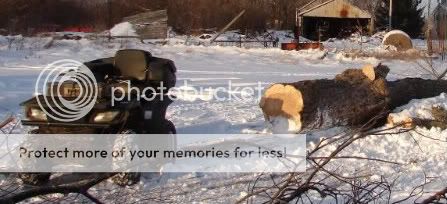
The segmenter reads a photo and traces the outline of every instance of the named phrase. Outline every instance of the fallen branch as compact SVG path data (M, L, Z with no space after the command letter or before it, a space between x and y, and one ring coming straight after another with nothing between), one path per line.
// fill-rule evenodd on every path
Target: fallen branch
M0 121L0 129L4 128L5 126L14 121L14 117L12 115L8 115L1 123Z
M447 188L444 188L444 189L438 192L426 199L422 202L420 203L422 204L439 203L441 203L436 201L440 201L442 198L446 199L447 192Z
M400 125L406 128L423 127L429 129L433 127L435 127L439 128L443 130L447 129L447 110L441 107L433 107L430 111L433 118L434 119L426 119L414 117L405 117L403 118L396 114L391 114L388 116L387 123L390 126Z
M97 199L87 192L90 188L115 175L115 173L96 173L94 174L65 174L60 177L55 178L51 180L46 184L41 186L37 186L28 188L23 191L9 195L0 198L0 203L16 203L24 201L31 198L44 195L60 193L62 194L75 193L82 194L93 202L98 203L102 203Z
M333 203L366 203L383 202L383 199L388 199L388 203L391 203L393 186L398 178L397 177L390 181L382 175L380 179L371 179L372 172L364 171L355 172L353 175L348 174L346 175L342 165L335 167L328 164L334 164L334 160L339 159L369 160L372 162L381 162L396 165L406 165L400 163L377 158L368 158L356 156L344 156L338 155L345 149L358 140L370 137L408 132L412 131L412 129L402 129L401 126L396 126L387 128L371 129L378 120L387 114L386 111L375 116L366 123L355 129L350 129L343 133L321 139L312 149L307 152L308 167L306 172L296 172L280 175L277 180L272 180L272 184L261 183L258 188L256 185L251 186L249 193L241 198L237 203L249 203L253 202L266 203L313 203L314 201L325 202L326 197L329 198L328 202ZM424 187L430 183L425 176L425 182L414 188L403 201L422 195ZM323 157L317 153L331 148L330 153L325 153ZM256 178L258 182L262 178Z
M403 165L403 163L402 163L391 161L381 159L371 158L355 156L337 156L332 158L333 159L352 159L365 160L381 162L386 163L398 165ZM312 160L319 159L317 160L326 159L330 158L328 157L320 157L322 156L315 157L311 156L313 157L309 157L308 159L314 159Z

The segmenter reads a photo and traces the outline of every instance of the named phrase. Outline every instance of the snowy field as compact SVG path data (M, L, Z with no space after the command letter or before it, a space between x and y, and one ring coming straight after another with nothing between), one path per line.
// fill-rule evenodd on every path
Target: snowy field
M337 74L348 68L360 68L367 63L374 64L382 63L389 66L391 70L388 80L409 77L426 77L417 67L416 63L410 61L390 60L383 61L373 58L362 58L354 59L343 57L342 51L359 45L359 38L348 40L334 40L325 43L326 50L290 51L283 51L278 48L255 48L249 49L230 47L206 46L190 46L169 42L165 45L142 44L132 40L119 40L109 43L104 40L84 40L77 41L65 40L55 41L49 49L43 47L50 42L45 38L24 38L22 42L9 43L7 37L0 37L0 119L10 112L22 118L22 111L18 104L31 97L34 91L34 83L40 71L48 64L56 60L69 59L84 61L113 56L116 50L127 48L136 48L150 51L154 56L172 59L178 68L178 87L186 92L180 94L180 100L174 102L168 109L167 118L173 121L179 133L185 134L234 133L270 133L256 100L248 101L217 101L208 95L189 95L185 85L196 87L210 88L222 86L227 87L230 80L234 87L256 86L260 82L264 87L276 82L292 82L311 79L332 78ZM390 134L370 137L357 141L339 155L351 155L393 161L400 164L343 159L332 162L327 168L336 171L343 170L343 175L347 177L360 172L371 180L384 178L393 181L393 194L390 199L396 201L409 195L414 188L423 184L428 178L430 182L423 190L426 196L447 187L447 173L445 169L447 159L447 131L418 129L418 133ZM145 180L135 187L122 190L133 195L131 201L142 202L142 195L164 196L173 202L190 202L195 201L208 203L223 202L233 202L245 194L249 182L256 178L257 174L223 174L183 173L181 174L166 174L160 177L152 177ZM329 137L334 135L335 130L327 130L308 135L308 148L312 148L321 137ZM368 49L376 49L381 41L370 37L363 45ZM446 94L432 100L447 107ZM413 112L419 108L417 100L409 109ZM323 157L330 153L331 147L319 153ZM417 46L423 47L422 41L414 41ZM26 128L19 128L17 132L26 132ZM107 192L120 190L115 188ZM101 189L96 194L102 195Z

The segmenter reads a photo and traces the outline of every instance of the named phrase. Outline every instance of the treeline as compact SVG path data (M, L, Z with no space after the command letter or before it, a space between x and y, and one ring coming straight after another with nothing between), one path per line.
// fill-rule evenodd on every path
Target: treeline
M25 34L31 34L37 31L57 31L69 27L90 27L96 31L100 31L106 29L115 24L121 21L123 17L149 10L167 9L167 1L163 0L94 0L90 1L80 0L0 0L0 27L10 33L14 34L18 33Z
M279 29L292 29L295 23L295 4L302 4L308 1L306 0L299 1L293 0L207 0L168 0L169 24L177 31L184 33L200 31L200 29L209 28L220 28L227 24L234 17L243 10L246 11L239 21L237 21L233 28L237 28L245 30L260 31L270 28Z
M72 26L87 26L99 31L106 29L115 24L121 21L123 17L150 10L168 9L169 23L177 32L186 33L195 32L202 29L222 27L241 11L245 9L246 13L236 24L234 28L242 28L252 30L263 30L267 28L287 29L291 29L295 21L295 0L134 0L130 1L126 0L94 0L90 1L78 0L0 0L0 27L11 33L31 33L37 30L54 29L61 29ZM297 0L298 4L306 2L308 0Z
M176 32L189 34L194 33L201 33L204 29L221 28L225 25L241 11L246 10L245 15L231 28L252 31L263 31L267 29L292 29L295 24L296 8L306 4L312 0L131 0L13 0L0 0L0 29L6 30L10 34L20 33L25 34L31 34L41 31L56 31L72 26L83 27L87 26L95 31L101 31L109 28L115 24L120 22L124 17L146 11L164 9L168 9L168 23ZM400 0L395 3L393 20L394 28L401 29L415 36L421 33L421 27L423 23L422 11L419 0ZM383 28L387 26L388 0L348 0L365 9L377 16L377 28Z

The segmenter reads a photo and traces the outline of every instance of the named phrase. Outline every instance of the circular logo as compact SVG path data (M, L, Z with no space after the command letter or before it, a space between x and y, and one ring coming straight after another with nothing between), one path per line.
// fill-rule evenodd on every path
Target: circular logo
M51 63L42 70L36 82L35 89L36 94L42 93L42 96L36 96L37 101L42 111L49 117L60 122L72 122L80 119L90 112L94 106L98 95L98 87L93 73L83 63L73 60L64 59Z

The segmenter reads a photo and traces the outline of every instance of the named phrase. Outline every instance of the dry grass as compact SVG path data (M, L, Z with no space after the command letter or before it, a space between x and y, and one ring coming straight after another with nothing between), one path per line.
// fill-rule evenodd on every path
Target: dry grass
M422 51L415 49L409 49L411 50L403 51L390 50L386 51L373 51L375 50L368 51L354 50L349 52L343 53L344 57L351 58L375 58L379 59L398 60L408 60L421 59L426 58L426 55L424 51Z

